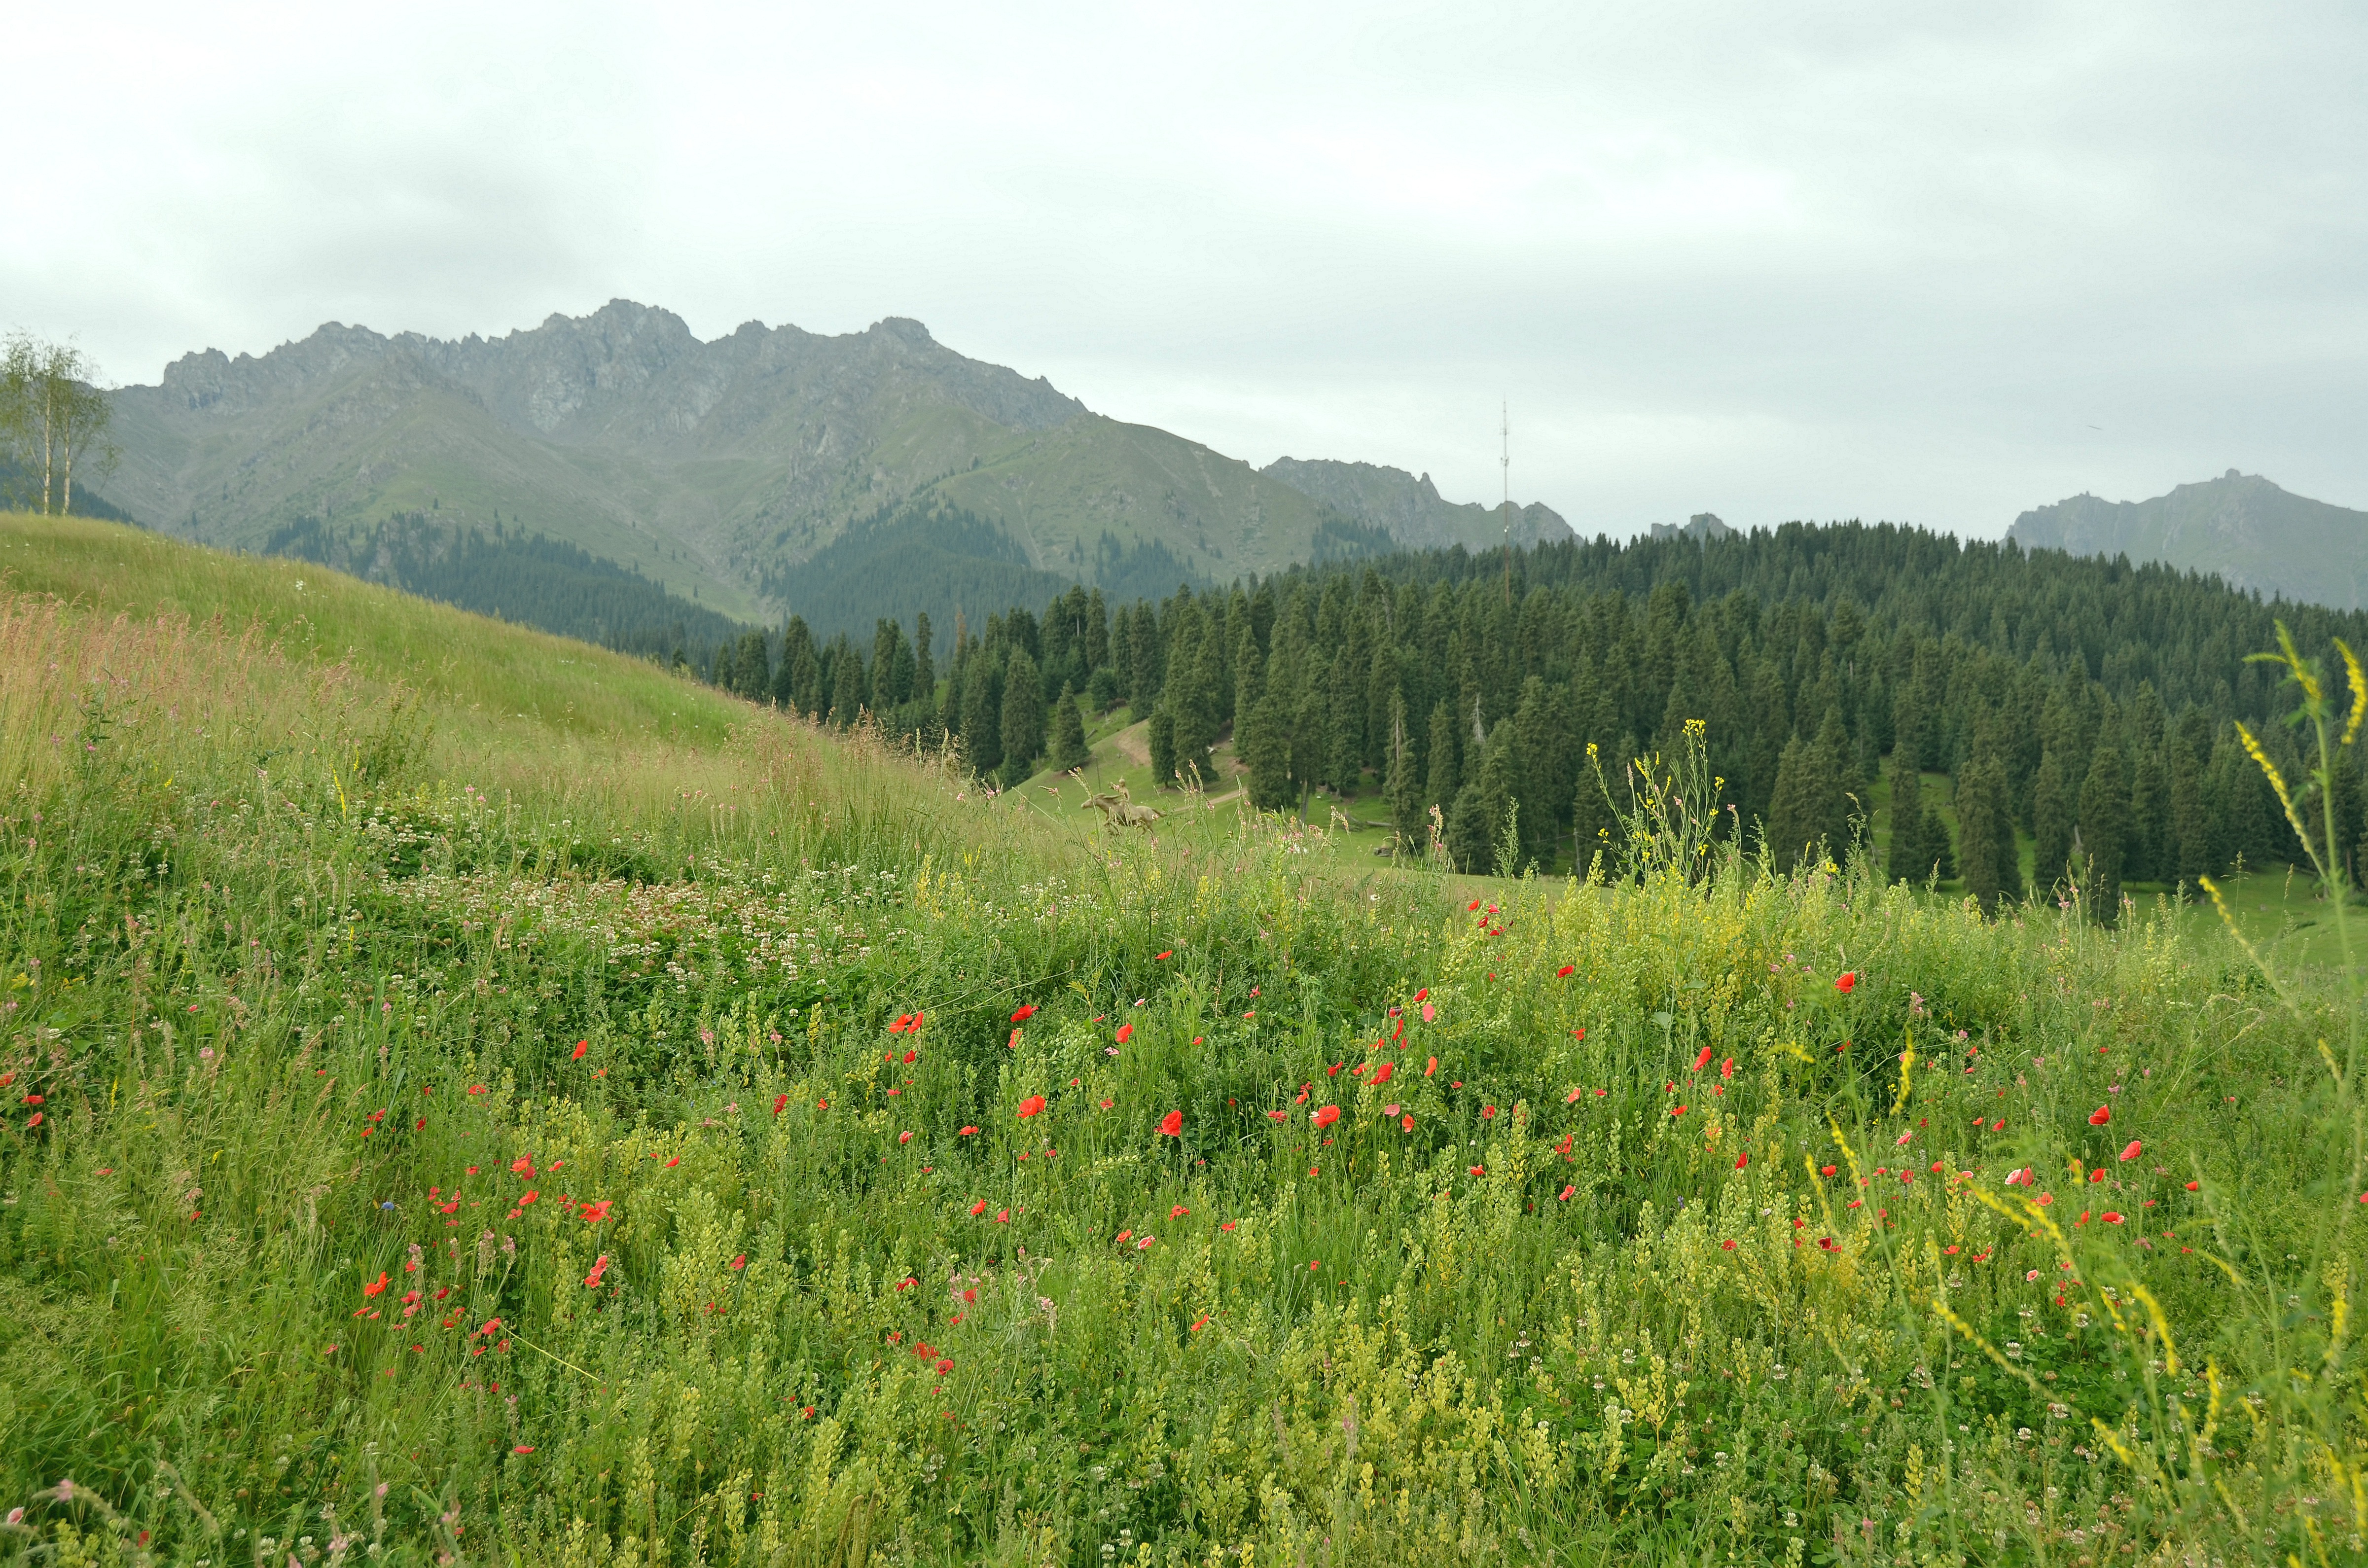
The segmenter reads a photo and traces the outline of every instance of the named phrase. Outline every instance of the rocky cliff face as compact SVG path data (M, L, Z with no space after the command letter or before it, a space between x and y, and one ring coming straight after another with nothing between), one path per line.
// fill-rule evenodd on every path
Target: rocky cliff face
M672 312L617 300L585 317L560 316L497 338L446 340L333 324L260 356L195 352L168 366L158 385L120 392L116 411L125 460L110 493L140 517L208 542L250 547L304 518L345 527L418 511L450 523L520 527L570 541L731 615L769 617L781 574L880 510L931 497L1004 529L1036 568L1067 575L1155 541L1203 578L1269 572L1381 530L1401 545L1494 544L1503 520L1485 506L1448 505L1425 478L1367 464L1289 461L1262 472L1164 431L1099 419L1047 382L949 350L917 321L888 317L862 332L832 337L753 323L703 343ZM1569 537L1559 517L1532 505L1516 517L1516 540Z
M2178 486L2169 494L2141 502L2111 502L2085 494L2021 514L2009 534L2027 549L2059 549L2078 555L2123 555L2217 574L2236 586L2353 610L2368 605L2368 514L2289 494L2265 478L2230 469L2218 479Z

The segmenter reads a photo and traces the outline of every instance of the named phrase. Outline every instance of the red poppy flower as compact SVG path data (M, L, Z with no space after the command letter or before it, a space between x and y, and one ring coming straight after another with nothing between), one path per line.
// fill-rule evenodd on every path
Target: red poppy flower
M1691 1071L1698 1073L1709 1062L1713 1052L1712 1047L1704 1046L1698 1054L1693 1062Z
M2185 1189L2192 1192L2199 1190L2200 1183L2196 1181L2191 1181L2183 1185ZM2368 1201L2368 1199L2363 1199L2363 1201Z
M1435 1074L1439 1064L1437 1056L1429 1056L1423 1074L1427 1078Z
M516 1455L526 1455L536 1451L532 1445L516 1445L511 1451Z
M608 1220L614 1199L607 1199L593 1203L585 1203L580 1206L582 1218L587 1222L596 1223Z
M2119 1224L2123 1222L2124 1217L2117 1211L2107 1210L2100 1217L2104 1222L2111 1224Z
M733 1270L737 1271L745 1269L747 1261L746 1255L743 1254L735 1256L730 1267Z
M363 1282L362 1292L366 1298L373 1298L384 1293L389 1282L389 1276L383 1270L375 1282Z
M1121 1044L1127 1043L1131 1039L1133 1029L1132 1022L1121 1026L1117 1031L1115 1038L1117 1043Z
M1161 961L1172 957L1173 949L1168 949L1155 955L1155 961Z
M1190 1214L1190 1209L1181 1205L1171 1207L1170 1219L1175 1220Z
M1734 1062L1732 1058L1728 1058L1722 1061L1720 1072L1722 1079L1731 1079L1734 1070Z
M1164 1116L1158 1125L1157 1130L1161 1135L1180 1138L1183 1119L1180 1110L1172 1110Z
M609 1256L601 1255L583 1281L586 1288L597 1289L600 1284L610 1261Z
M2135 1159L2142 1153L2143 1144L2140 1141L2134 1140L2121 1152L2119 1159L2125 1163Z
M1670 1110L1671 1117L1680 1117L1686 1113L1688 1108L1682 1104Z
M1853 991L1858 978L1855 971L1847 971L1840 975L1835 983L1835 988L1844 994L1849 994Z
M1021 1006L1012 1014L1009 1021L1015 1024L1021 1023L1031 1017L1038 1009L1034 1004Z
M960 1131L959 1135L965 1137L974 1135L980 1131L975 1125L963 1126Z
M1394 1076L1395 1062L1384 1062L1379 1065L1371 1080L1372 1085L1378 1086L1386 1083Z
M1287 1119L1287 1113L1277 1108L1267 1113L1270 1119L1280 1123Z
M776 1118L782 1113L786 1107L789 1097L786 1094L778 1095L773 1106L772 1113Z
M1044 1110L1047 1102L1042 1095L1036 1095L1029 1097L1020 1102L1017 1109L1018 1116L1022 1119L1031 1118Z
M2112 1114L2110 1105L2101 1105L2087 1118L2090 1125L2102 1126L2110 1122Z
M486 1085L477 1084L467 1086L466 1093L472 1096L481 1096L487 1092Z
M1009 1210L1007 1209L998 1210L996 1217L997 1223L1009 1223Z
M1475 899L1471 902L1467 907L1467 912L1476 912L1480 907L1480 901Z
M1567 977L1575 972L1575 965L1565 964L1556 971L1556 978Z
M1485 1169L1483 1165L1475 1165L1468 1168L1468 1174L1476 1176L1485 1176Z
M1746 1168L1748 1164L1748 1155L1746 1152L1739 1154L1735 1165L1736 1169L1740 1170Z
M909 1050L904 1053L901 1060L904 1064L910 1064L916 1061L917 1052Z
M2101 1183L2105 1177L2105 1174L2100 1167L2090 1171L2088 1177L2089 1182L2092 1184Z
M1327 1069L1327 1076L1337 1076L1344 1066L1346 1062L1337 1062Z
M1736 1250L1737 1244L1735 1240L1729 1239L1723 1242L1723 1250L1732 1251Z
M1326 1105L1311 1113L1311 1120L1315 1126L1320 1129L1329 1127L1338 1119L1340 1113L1339 1108L1335 1105Z
M514 1174L518 1174L531 1179L536 1173L530 1156L523 1156L512 1163L509 1168Z
M981 1216L985 1211L986 1206L985 1200L976 1200L969 1210L969 1213L973 1217Z
M571 1054L571 1060L579 1060L585 1056L588 1050L588 1040L579 1040Z

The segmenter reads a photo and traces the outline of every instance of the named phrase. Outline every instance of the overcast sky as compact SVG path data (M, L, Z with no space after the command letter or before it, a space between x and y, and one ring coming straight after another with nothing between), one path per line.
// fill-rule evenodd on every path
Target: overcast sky
M168 359L200 346L258 353L334 319L389 331L495 335L623 296L672 308L706 337L750 319L845 333L888 314L919 317L949 347L1051 380L1104 414L1163 426L1241 458L1352 457L1431 472L1451 499L1497 498L1498 399L1511 402L1514 492L1613 535L1708 509L1738 525L1860 516L1994 536L2021 509L2081 491L2135 499L2236 466L2318 498L2368 508L2368 8L2340 4L1896 6L1383 4L540 6L478 3L365 7L154 5L36 8L12 18L11 120L37 144L10 158L0 252L0 323L78 339L118 381L153 381Z

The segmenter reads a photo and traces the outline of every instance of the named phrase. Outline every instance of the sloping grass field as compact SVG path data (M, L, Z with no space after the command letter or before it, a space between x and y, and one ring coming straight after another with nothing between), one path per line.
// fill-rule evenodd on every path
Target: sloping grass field
M2332 969L2265 976L2226 937L2169 914L2110 929L2053 906L1999 919L1850 871L1783 877L1700 836L1673 801L1637 823L1645 869L1619 884L1468 883L1349 869L1285 826L1224 811L1165 837L1099 835L865 738L834 739L634 663L284 563L226 559L100 524L0 518L0 1551L43 1562L725 1563L2214 1562L2358 1561L2368 1523L2367 1423L2351 1301L2362 1277L2358 1016Z

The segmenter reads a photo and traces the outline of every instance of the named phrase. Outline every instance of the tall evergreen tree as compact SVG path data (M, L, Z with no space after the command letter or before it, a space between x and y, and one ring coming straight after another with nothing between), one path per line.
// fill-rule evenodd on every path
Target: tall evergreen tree
M1175 744L1173 717L1166 702L1157 702L1152 707L1147 724L1147 737L1150 763L1156 788L1173 787L1178 779L1178 760Z
M1407 732L1406 704L1402 693L1392 691L1389 705L1390 744L1384 783L1398 854L1404 857L1419 857L1427 845L1427 820L1413 746Z
M1775 785L1765 830L1766 848L1779 868L1818 863L1827 814L1824 802L1831 792L1819 748L1795 736L1785 744L1780 756Z
M2091 914L2105 924L2113 924L2119 916L2129 795L2123 758L2118 734L2110 728L2092 750L2089 767L2078 799L2079 853Z
M2062 756L2052 744L2043 751L2033 786L2032 813L2035 842L2034 879L2043 890L2055 886L2066 877L2072 858L2076 806L2074 784Z
M832 667L833 688L830 717L831 722L842 728L851 727L860 720L868 691L868 683L860 656L843 635L834 640Z
M1969 760L1959 772L1954 790L1959 835L1959 857L1967 891L1976 898L1985 915L1995 915L2001 902L2020 898L2021 881L2018 852L2010 811L2010 791L2003 764L1985 754Z
M936 674L932 653L932 630L928 613L920 612L916 618L915 642L914 698L922 702L934 705L936 699Z
M1923 799L1920 778L1902 747L1895 751L1892 781L1891 838L1888 874L1892 881L1923 886L1929 879L1953 880L1957 872L1956 858L1951 846L1946 824Z
M1428 768L1424 792L1425 807L1436 807L1443 812L1452 805L1460 785L1457 763L1459 741L1454 715L1448 702L1443 699L1434 707L1429 725Z
M1051 742L1053 766L1064 771L1083 768L1091 759L1081 715L1074 691L1064 683L1053 711Z
M996 772L1005 760L1001 720L1004 693L1004 665L993 651L978 646L958 668L958 678L962 689L961 733L972 769L982 776Z
M1035 662L1023 647L1013 647L1006 668L999 729L1003 756L1002 771L1007 784L1016 784L1028 776L1044 745L1045 717Z

